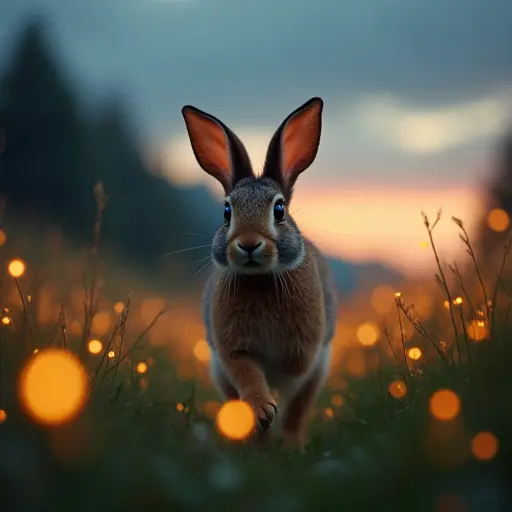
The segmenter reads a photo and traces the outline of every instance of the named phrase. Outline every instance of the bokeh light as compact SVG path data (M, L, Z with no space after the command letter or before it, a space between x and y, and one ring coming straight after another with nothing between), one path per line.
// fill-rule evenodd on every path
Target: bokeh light
M364 355L361 350L355 350L350 352L345 361L345 367L348 373L356 377L361 377L365 375L367 367L367 361Z
M377 341L379 336L379 332L378 327L374 324L370 322L366 322L359 326L356 336L358 340L362 345L366 346L370 346L374 345Z
M392 382L389 386L388 390L391 396L397 399L403 398L407 393L407 387L406 383L402 380L401 379L397 379Z
M145 374L148 370L148 366L146 362L142 361L137 364L136 369L139 374Z
M419 360L422 356L422 352L420 348L416 347L411 347L407 352L408 357L413 360L415 361Z
M50 349L41 350L30 358L20 374L18 389L21 405L32 419L39 423L49 425L56 425L68 422L80 413L84 406L87 398L87 375L79 359L71 353L62 349L48 348Z
M467 334L469 338L476 342L484 341L488 336L488 330L484 321L482 320L472 320L466 328Z
M8 271L11 276L15 278L19 278L20 277L25 273L26 267L25 263L20 259L14 259L9 262L8 267Z
M92 320L91 330L94 334L102 336L102 335L106 335L109 331L111 327L111 313L108 311L102 311L95 314Z
M337 394L331 397L331 404L335 406L336 407L341 407L343 404L343 398L341 395Z
M388 285L380 285L375 287L372 293L370 301L372 306L375 310L379 314L383 315L390 312L395 306L394 299L394 289Z
M6 239L6 235L4 231L0 229L0 246L1 246L5 243Z
M88 345L88 349L90 353L95 355L99 354L102 350L103 349L103 345L101 341L96 339L94 339L89 341Z
M459 414L461 406L459 397L452 391L448 389L440 389L431 396L429 406L431 414L438 420L447 421L452 420Z
M5 325L9 325L11 323L11 319L8 317L3 317L2 320L2 324Z
M115 356L115 352L111 350L112 351L109 351L107 355L109 359L113 359Z
M194 346L194 354L197 359L202 362L208 362L211 356L210 349L206 340L198 340Z
M116 304L115 302L114 309L115 313L120 314L123 312L125 305L121 302L117 302Z
M456 305L461 305L463 302L463 298L459 296L457 297L453 300L453 303Z
M2 409L0 409L0 424L4 423L6 421L7 417L7 413Z
M493 433L487 431L483 431L476 434L471 441L471 451L474 457L479 460L484 461L490 460L496 456L498 449L499 444L497 438Z
M239 400L232 400L223 404L217 415L216 421L217 427L221 434L230 439L235 440L245 440L251 433L255 426L255 415L251 406L246 402Z
M498 232L502 232L507 230L510 224L510 218L508 214L505 210L499 208L495 208L490 211L487 218L488 225L491 230Z

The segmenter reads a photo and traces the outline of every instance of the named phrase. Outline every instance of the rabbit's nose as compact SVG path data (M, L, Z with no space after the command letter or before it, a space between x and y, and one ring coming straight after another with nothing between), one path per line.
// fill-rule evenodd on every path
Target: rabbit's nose
M241 243L240 241L237 241L237 245L239 249L248 253L248 255L251 255L253 251L254 251L262 245L262 241L254 242L245 242Z

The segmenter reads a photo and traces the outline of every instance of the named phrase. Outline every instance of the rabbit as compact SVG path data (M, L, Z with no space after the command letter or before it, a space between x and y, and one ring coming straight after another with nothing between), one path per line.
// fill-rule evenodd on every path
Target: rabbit
M280 423L285 447L303 450L308 440L308 422L311 409L329 373L332 338L335 332L337 301L335 289L327 263L319 249L302 235L289 210L294 185L299 175L313 163L320 143L323 103L321 98L313 97L286 117L270 141L262 174L258 177L254 174L248 154L241 140L219 119L190 105L183 106L182 113L193 152L200 167L220 182L225 192L224 221L214 236L211 253L214 265L205 287L203 298L203 316L207 341L211 349L210 372L213 382L227 400L243 400L253 407L256 420L255 436L267 432L277 415L278 407L271 390L276 390L283 409Z

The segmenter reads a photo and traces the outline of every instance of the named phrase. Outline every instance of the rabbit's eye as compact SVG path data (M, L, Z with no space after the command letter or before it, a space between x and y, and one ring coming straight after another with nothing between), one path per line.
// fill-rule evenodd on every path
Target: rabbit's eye
M284 219L285 214L285 210L284 205L282 201L278 201L274 206L273 211L275 220L278 222L282 222Z
M224 219L226 224L229 224L231 219L231 206L229 203L225 203L224 208Z

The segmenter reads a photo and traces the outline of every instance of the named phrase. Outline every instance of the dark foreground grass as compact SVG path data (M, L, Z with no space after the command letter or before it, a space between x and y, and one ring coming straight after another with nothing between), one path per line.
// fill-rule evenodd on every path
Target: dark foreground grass
M72 337L67 334L63 310L54 329L46 331L34 324L30 300L22 293L21 309L8 311L10 322L0 329L1 408L7 415L0 424L0 511L96 511L185 510L304 511L320 509L335 510L403 510L447 512L512 510L509 488L512 432L511 328L506 307L499 311L486 310L478 314L489 324L489 335L479 343L469 345L464 322L459 322L459 305L450 310L453 344L443 344L414 315L401 296L396 299L401 321L413 323L418 337L431 346L434 356L417 371L412 371L399 348L389 355L385 337L368 353L378 361L374 371L362 378L348 380L342 410L328 421L318 418L313 422L310 443L305 453L284 453L276 446L261 453L250 443L234 443L220 436L212 420L201 414L194 385L174 379L174 370L164 353L144 347L144 335L125 340L124 327L129 316L129 306L120 315L109 342L118 355L113 361L88 355L85 348L90 335L90 320L94 314L96 289L93 273L84 305L84 334ZM56 427L37 426L20 407L16 389L20 371L36 349L41 351L50 345L78 353L89 374L90 395L84 411L73 422ZM461 411L449 420L435 420L430 409L431 396L440 389L450 389L460 399ZM480 431L490 431L498 441L496 453L489 452L489 460L481 461L472 452L472 439ZM142 352L153 361L149 374L140 375L133 367ZM448 287L446 274L439 272L438 281L452 303L457 301ZM388 384L399 378L402 396L391 396ZM166 398L169 387L180 400ZM498 295L488 292L498 305Z

